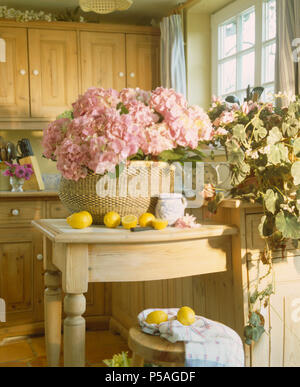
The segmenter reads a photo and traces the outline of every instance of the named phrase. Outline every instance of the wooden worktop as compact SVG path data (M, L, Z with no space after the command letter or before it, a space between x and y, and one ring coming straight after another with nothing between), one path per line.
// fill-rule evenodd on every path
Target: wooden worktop
M67 223L65 219L46 219L42 220L33 221L32 224L41 231L45 233L50 240L60 243L74 243L78 244L85 243L113 243L122 244L145 243L178 241L200 239L222 236L235 235L238 233L238 228L232 225L216 224L203 224L198 228L185 230L177 228L169 227L159 232L154 230L141 232L131 232L120 227L116 229L109 229L103 226L94 226L81 230L72 229Z
M0 191L0 199L3 198L14 198L18 199L27 198L31 198L50 197L58 197L58 192L56 191L49 191L45 190L43 191L32 191L20 192Z

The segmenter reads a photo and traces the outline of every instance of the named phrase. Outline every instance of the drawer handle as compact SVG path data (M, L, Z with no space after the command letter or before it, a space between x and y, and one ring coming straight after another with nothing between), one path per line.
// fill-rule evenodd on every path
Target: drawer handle
M43 259L43 254L38 254L37 256L37 260L40 261L44 260Z
M124 77L125 73L124 75L124 72L120 72L119 75L120 77Z
M33 70L33 75L38 76L39 75L39 71L37 70Z
M22 69L20 71L20 75L24 76L25 74L26 76L26 70Z
M12 215L15 216L19 216L20 215L20 211L17 209L12 209L11 212Z
M130 75L131 78L134 78L135 77L135 73L133 72L131 72Z

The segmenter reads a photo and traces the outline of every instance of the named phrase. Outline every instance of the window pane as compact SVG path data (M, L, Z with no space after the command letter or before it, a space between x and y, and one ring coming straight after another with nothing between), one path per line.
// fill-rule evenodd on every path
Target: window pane
M221 41L220 50L221 59L232 55L236 53L237 37L237 25L236 21L232 21L230 22L225 24L220 27L220 43Z
M248 10L240 16L241 20L242 37L241 38L241 49L244 50L253 47L255 43L255 11L252 7L250 10Z
M267 40L274 39L276 36L276 0L266 0L265 5L265 19L264 23L265 29L265 39L263 40Z
M255 55L254 51L251 52L247 54L243 55L242 55L241 59L240 78L241 85L239 85L239 89L247 89L248 85L253 86L254 86L255 63Z
M273 85L265 86L264 86L265 88L264 92L261 99L262 99L263 102L274 102L275 98L274 99L275 89L274 83Z
M275 79L275 61L276 47L276 43L274 43L270 45L265 46L263 50L263 83L273 82Z
M236 90L236 59L232 59L220 65L220 87L221 93L222 95L227 94Z

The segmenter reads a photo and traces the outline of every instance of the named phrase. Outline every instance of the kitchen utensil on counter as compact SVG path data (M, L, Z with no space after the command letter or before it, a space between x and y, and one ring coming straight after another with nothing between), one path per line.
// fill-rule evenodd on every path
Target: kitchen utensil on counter
M45 188L38 162L35 156L34 156L30 141L30 140L25 138L19 141L17 145L17 151L19 155L17 155L17 159L20 165L31 164L33 169L34 173L30 179L31 180L25 181L25 182L23 187L24 191L33 190L44 190Z
M8 161L7 158L7 152L5 147L1 147L0 152L1 161L3 162Z
M13 143L9 142L7 142L6 146L6 150L8 162L12 163L17 157L16 153L15 146Z

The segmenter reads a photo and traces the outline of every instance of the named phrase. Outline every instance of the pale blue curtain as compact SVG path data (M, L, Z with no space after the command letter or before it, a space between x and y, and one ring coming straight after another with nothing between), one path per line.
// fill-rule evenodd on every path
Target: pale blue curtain
M299 52L300 44L300 0L277 0L277 37L276 72L276 92L282 92L290 96L300 94L300 50Z
M172 15L172 16L163 18L162 22L160 23L161 33L161 82L163 87L172 88L186 97L187 92L186 69L185 55L183 31L182 30L182 19L180 15Z

